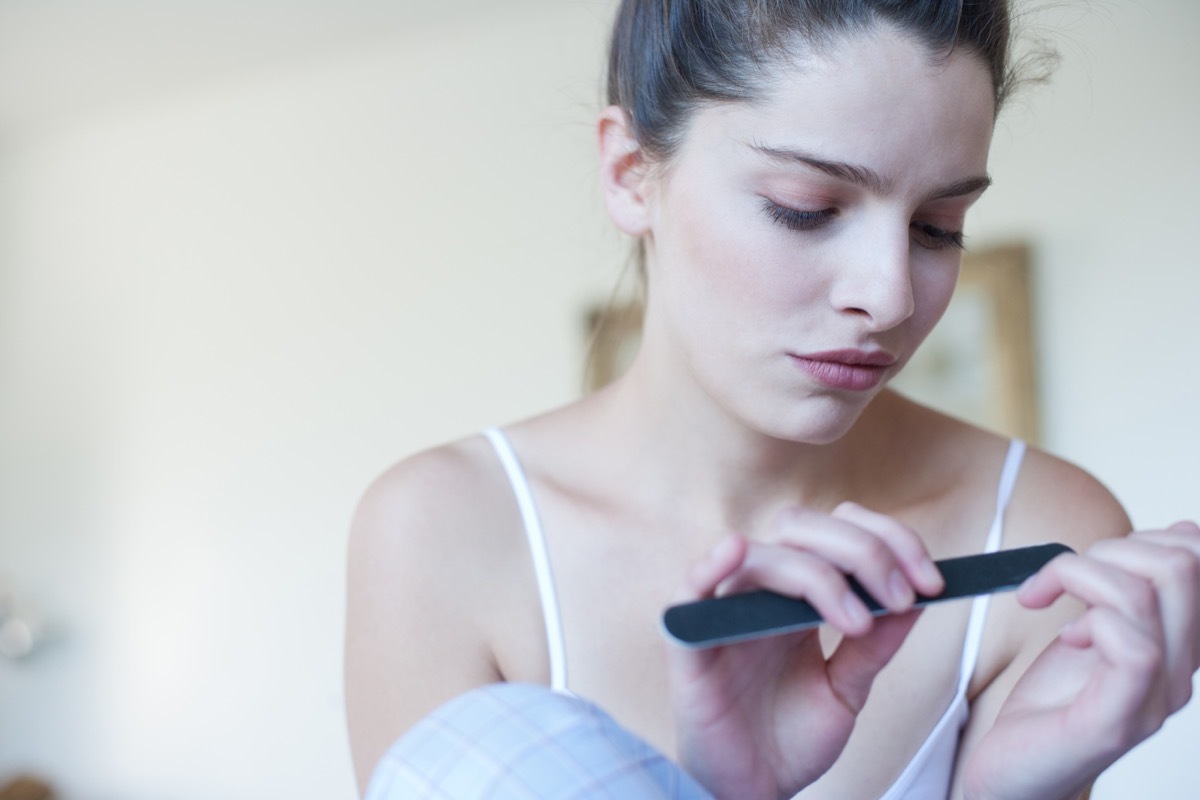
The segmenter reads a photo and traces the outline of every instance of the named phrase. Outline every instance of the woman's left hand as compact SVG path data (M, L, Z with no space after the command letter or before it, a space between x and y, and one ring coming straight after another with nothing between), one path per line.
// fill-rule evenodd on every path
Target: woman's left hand
M912 608L916 593L937 594L945 585L918 535L895 520L851 503L843 503L829 515L794 507L779 515L775 528L754 541L731 535L691 568L676 600L682 602L763 588L809 601L822 615L828 627L843 637L827 654L816 628L701 650L669 645L667 660L680 763L717 798L789 798L822 775L841 754L876 676L901 646L917 617ZM851 574L881 603L896 613L874 619L846 580Z
M1021 800L1077 797L1102 770L1160 728L1166 718L1184 706L1191 697L1193 675L1200 666L1200 525L1182 521L1165 530L1136 532L1124 538L1099 542L1082 555L1063 555L1023 585L1017 599L1028 608L1045 608L1065 594L1086 604L1087 610L1061 630L1015 685L992 726L969 755L964 774L964 797L974 800Z

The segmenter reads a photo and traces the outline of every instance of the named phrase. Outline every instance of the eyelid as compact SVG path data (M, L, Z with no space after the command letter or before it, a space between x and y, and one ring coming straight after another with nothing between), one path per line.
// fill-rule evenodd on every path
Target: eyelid
M962 230L948 230L932 224L913 220L910 227L915 229L920 236L929 237L929 241L921 244L928 249L935 250L949 249L965 250L964 234Z
M763 197L763 210L773 221L792 230L801 231L809 231L818 228L835 217L838 211L834 208L828 207L814 210L797 209Z
M797 209L777 202L767 197L763 197L762 209L774 222L794 231L802 232L815 231L838 216L838 208L828 207L816 210ZM914 220L909 224L919 238L917 243L926 249L935 250L949 249L964 250L964 236L962 231L943 228L928 222Z

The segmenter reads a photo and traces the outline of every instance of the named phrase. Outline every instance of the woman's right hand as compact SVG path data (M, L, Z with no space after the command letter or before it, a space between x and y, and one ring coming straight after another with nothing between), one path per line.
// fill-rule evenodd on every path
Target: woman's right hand
M809 601L844 638L827 659L815 629L701 650L669 645L669 673L681 764L718 798L748 799L789 797L820 777L841 754L876 675L891 659L915 623L914 594L938 594L944 583L918 535L895 520L846 502L829 515L794 508L783 515L769 540L753 541L730 534L691 569L675 601L680 603L763 588ZM849 585L845 576L852 575L876 599L895 614L874 618Z
M1028 667L1006 697L993 723L966 760L963 797L994 799L1075 797L1103 770L1157 730L1192 698L1194 676L1200 667L1200 524L1182 521L1165 530L1136 531L1123 538L1098 541L1082 554L1059 556L1020 588L1016 598L1028 608L1043 609L1065 595L1084 603L1086 611L1063 628Z

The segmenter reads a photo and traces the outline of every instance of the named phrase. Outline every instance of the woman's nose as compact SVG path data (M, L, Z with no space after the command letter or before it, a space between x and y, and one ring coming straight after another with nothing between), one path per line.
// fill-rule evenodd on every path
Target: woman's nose
M901 231L876 228L857 238L856 246L847 248L846 259L839 267L833 283L830 300L838 312L860 316L871 332L893 329L913 315L915 308L909 232L906 224Z

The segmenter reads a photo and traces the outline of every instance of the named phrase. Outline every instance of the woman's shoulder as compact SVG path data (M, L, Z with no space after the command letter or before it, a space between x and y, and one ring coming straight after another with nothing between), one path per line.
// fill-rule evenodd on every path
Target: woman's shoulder
M352 536L382 546L398 547L408 552L421 551L431 554L441 550L462 555L458 548L465 544L484 545L501 521L515 514L511 492L493 447L483 435L474 435L417 452L390 466L369 485L360 500L355 513Z
M1052 540L1062 542L1081 552L1100 539L1126 535L1132 527L1128 516L1120 502L1102 481L1081 466L1037 447L1030 446L1019 474L1009 515L1014 534L1029 543Z
M354 512L348 542L348 588L353 596L367 597L394 609L437 604L469 616L489 607L490 597L503 590L506 575L522 574L528 555L518 505L501 463L491 443L483 435L474 435L415 453L387 468L366 488Z
M1009 504L1005 512L1004 548L1057 540L1080 550L1101 539L1123 535L1131 529L1129 519L1116 497L1098 478L1079 465L1026 441ZM921 453L920 461L928 465L931 484L936 487L970 487L970 494L983 504L994 504L1002 467L1013 450L1014 438L982 428L902 398L897 403L897 413L903 414L901 428L907 432L902 447Z

